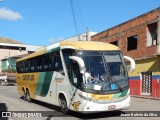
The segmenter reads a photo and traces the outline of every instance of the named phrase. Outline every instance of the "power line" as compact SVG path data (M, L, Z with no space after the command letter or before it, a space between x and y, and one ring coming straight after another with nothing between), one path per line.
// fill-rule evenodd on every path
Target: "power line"
M74 22L74 24L76 31L77 36L78 34L78 40L80 40L80 38L78 30L76 18L74 9L73 2L74 1L70 0L71 9Z
M81 21L82 27L81 27L83 31L85 29L84 24L84 22L81 10L79 0L77 0L79 12L81 14L79 16Z

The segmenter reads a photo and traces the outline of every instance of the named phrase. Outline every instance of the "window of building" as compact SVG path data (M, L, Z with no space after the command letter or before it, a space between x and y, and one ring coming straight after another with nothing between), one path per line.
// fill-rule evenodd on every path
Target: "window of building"
M127 51L133 50L137 49L137 44L138 36L137 35L133 35L133 36L127 38Z
M21 50L19 51L23 50L27 50L26 49L25 47L11 46L10 46L0 45L0 48L2 49L6 49L17 50Z
M112 42L109 43L117 46L118 46L118 41L114 41Z
M157 22L147 25L147 47L154 45L157 45Z

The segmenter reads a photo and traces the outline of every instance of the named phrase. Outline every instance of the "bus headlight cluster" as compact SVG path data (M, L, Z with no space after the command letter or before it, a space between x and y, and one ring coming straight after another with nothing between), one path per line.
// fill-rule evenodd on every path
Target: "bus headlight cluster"
M80 97L85 100L92 101L93 101L92 98L88 98L88 97L81 94L79 94Z

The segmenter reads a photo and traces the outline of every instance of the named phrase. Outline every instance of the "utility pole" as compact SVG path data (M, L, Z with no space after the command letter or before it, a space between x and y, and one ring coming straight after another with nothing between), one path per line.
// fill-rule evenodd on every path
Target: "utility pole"
M8 60L9 66L8 64L8 69L10 69L10 50L9 52L9 56Z
M86 41L88 41L88 26L86 29Z

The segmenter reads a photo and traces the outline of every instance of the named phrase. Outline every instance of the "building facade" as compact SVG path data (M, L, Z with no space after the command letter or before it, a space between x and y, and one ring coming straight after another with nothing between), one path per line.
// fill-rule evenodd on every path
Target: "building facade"
M20 58L16 57L9 57L11 58L6 58L1 60L1 71L4 72L16 72L16 60Z
M22 55L26 55L34 52L38 49L39 49L44 46L37 46L31 45L21 44L5 43L0 43L0 67L1 65L0 69L0 73L1 73L3 68L3 70L7 68L4 67L10 67L8 63L9 58L10 60L10 64L14 61L15 63L16 56ZM3 62L3 66L2 64ZM15 64L14 62L13 64ZM7 65L9 66L6 66Z
M119 47L124 55L132 57L136 62L136 69L133 73L129 73L130 77L129 83L132 96L133 95L145 95L155 97L160 97L160 8L158 8L153 10L130 20L118 25L92 36L90 40L96 41L100 41L110 43L119 46Z
M96 32L90 32L92 31L84 33L68 38L63 40L64 41L90 41L91 40L91 36L95 35L96 34L98 33Z

